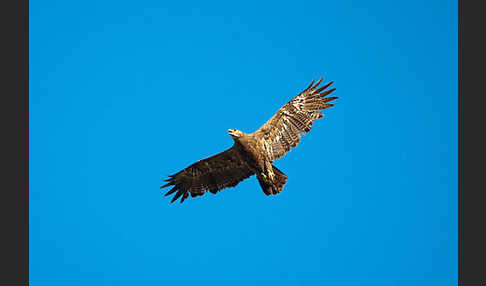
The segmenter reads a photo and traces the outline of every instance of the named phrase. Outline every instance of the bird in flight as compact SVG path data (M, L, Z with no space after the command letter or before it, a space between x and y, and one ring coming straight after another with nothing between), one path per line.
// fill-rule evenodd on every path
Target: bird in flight
M215 194L223 189L236 186L240 182L249 177L256 174L259 183L265 195L275 195L281 192L287 180L287 176L271 163L283 156L299 143L301 135L309 132L315 120L325 116L319 111L333 106L329 102L339 97L325 97L333 92L336 88L326 89L333 83L332 81L320 87L323 77L317 82L312 81L310 85L298 95L278 110L266 123L253 133L248 134L236 129L229 129L228 133L235 142L232 147L216 155L200 160L184 169L170 176L160 188L173 187L165 194L166 196L176 193L170 202L172 203L181 197L181 203L191 195L191 197L202 196L207 191Z

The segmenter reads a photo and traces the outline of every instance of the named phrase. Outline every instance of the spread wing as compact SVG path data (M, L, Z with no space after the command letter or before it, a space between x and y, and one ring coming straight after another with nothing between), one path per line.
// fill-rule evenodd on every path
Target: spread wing
M254 174L249 168L244 160L240 156L234 146L223 152L197 162L177 173L168 177L170 178L164 181L169 182L160 188L172 186L172 189L165 194L167 196L176 192L175 196L172 198L171 203L175 201L182 196L181 203L190 195L194 197L203 195L207 189L214 194L223 189L236 186L238 183Z
M327 89L333 82L332 81L318 88L323 79L321 78L318 82L314 84L314 79L309 86L297 96L279 109L276 114L261 127L255 133L262 137L265 149L269 157L273 160L278 159L291 150L291 147L296 147L300 140L301 135L310 131L315 119L321 119L324 115L318 111L334 106L328 102L338 98L336 97L325 97L335 90L335 88Z

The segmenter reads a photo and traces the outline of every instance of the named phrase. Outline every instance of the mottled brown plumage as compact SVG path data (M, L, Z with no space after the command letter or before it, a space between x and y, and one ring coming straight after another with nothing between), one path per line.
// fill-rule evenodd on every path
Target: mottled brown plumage
M165 195L175 194L171 201L176 201L179 197L181 204L190 195L194 197L203 195L207 190L214 194L223 189L235 186L244 179L256 174L258 180L262 189L266 195L274 195L280 193L288 177L272 164L274 160L280 158L299 143L302 134L309 132L316 119L322 118L323 114L319 111L333 106L330 102L338 97L325 97L336 89L327 89L333 82L328 83L318 88L322 81L322 77L316 84L313 80L309 86L297 96L279 109L275 115L271 118L260 128L253 133L246 134L239 130L229 129L229 133L234 141L233 146L225 151L208 158L199 161L169 177L161 188L172 187Z

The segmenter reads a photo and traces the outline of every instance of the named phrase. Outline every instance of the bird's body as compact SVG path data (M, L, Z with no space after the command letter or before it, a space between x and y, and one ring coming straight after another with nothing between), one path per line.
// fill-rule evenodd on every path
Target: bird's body
M269 195L279 193L285 183L287 176L284 174L274 166L272 164L274 160L265 152L260 151L265 148L265 142L261 133L256 132L251 134L246 134L240 131L241 135L240 137L232 136L235 142L233 147L239 155L240 160L244 161L252 172L257 175L258 180L265 194ZM232 134L233 130L229 132Z
M174 186L166 195L169 195L177 191L171 202L173 202L182 196L181 203L190 195L194 197L203 195L207 189L212 193L216 193L224 188L233 187L243 180L255 174L265 195L274 195L280 193L287 180L287 176L273 165L274 160L281 157L300 142L301 134L309 132L315 120L324 116L318 111L334 105L326 103L338 97L324 97L336 89L331 89L323 91L333 83L331 82L319 88L316 87L321 83L322 79L314 85L314 81L302 92L296 97L285 105L269 120L260 128L253 133L247 134L239 130L233 129L228 130L229 135L233 138L234 142L233 146L225 151L197 162L177 173L168 177L167 182L163 187Z

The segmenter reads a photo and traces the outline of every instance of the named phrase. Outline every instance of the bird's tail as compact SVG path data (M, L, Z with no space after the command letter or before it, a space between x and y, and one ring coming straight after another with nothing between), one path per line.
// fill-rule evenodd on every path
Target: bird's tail
M257 177L258 180L262 189L266 195L275 195L281 192L285 184L288 177L276 167L272 165L273 169L274 177L273 181L268 175L262 174L258 174Z

